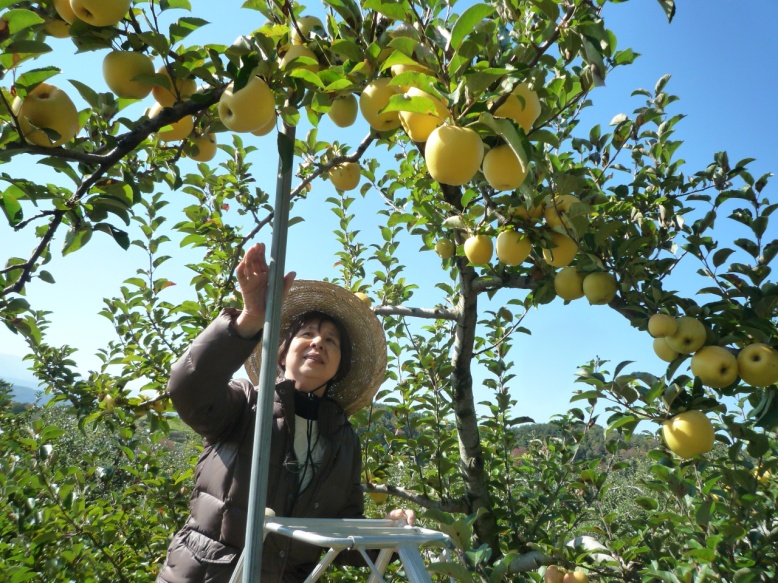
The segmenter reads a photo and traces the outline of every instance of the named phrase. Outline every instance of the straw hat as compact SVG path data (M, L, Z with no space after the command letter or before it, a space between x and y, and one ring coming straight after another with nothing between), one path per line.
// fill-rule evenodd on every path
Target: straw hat
M280 330L280 339L288 332L293 318L305 312L320 311L339 321L346 329L352 348L351 366L347 376L330 386L327 394L339 403L347 416L369 405L383 380L387 361L385 336L381 323L371 309L352 292L329 282L309 280L295 281L282 307ZM251 381L257 385L261 366L261 341L244 365Z

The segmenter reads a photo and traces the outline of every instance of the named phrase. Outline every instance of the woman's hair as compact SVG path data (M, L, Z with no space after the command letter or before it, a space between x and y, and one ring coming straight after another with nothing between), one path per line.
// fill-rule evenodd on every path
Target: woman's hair
M318 322L319 327L326 322L332 323L338 331L341 355L338 368L333 378L328 381L328 385L346 377L351 367L352 346L347 331L340 321L325 313L318 311L308 311L298 315L291 320L289 329L281 341L279 347L277 365L279 379L284 376L284 366L280 363L286 356L292 340L303 327L313 322Z

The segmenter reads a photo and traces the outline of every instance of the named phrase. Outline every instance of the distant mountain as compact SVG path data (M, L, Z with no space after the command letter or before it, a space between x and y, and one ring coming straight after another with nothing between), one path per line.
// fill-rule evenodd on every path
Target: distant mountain
M18 356L4 353L0 353L0 380L6 381L12 385L12 392L14 401L21 403L35 403L39 389L36 388L37 382L27 368L27 364ZM50 396L42 395L40 402L45 404L50 398Z
M20 403L35 403L36 401L40 404L44 404L50 400L50 395L43 394L41 390L28 386L20 385L13 383L12 386L13 401ZM37 400L40 392L40 400Z

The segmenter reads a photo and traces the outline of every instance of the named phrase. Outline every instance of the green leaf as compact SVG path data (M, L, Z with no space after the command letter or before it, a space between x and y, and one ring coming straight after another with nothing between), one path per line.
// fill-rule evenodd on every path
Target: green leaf
M411 18L409 3L405 0L394 0L385 2L381 0L366 0L363 5L364 10L374 10L394 20L406 21Z
M23 212L22 207L18 200L14 195L14 191L20 191L16 186L10 186L0 197L0 202L2 202L3 210L7 218L9 225L14 226L20 223L23 219Z
M494 12L494 8L487 4L480 3L469 7L463 13L457 20L451 32L450 45L454 50L458 50L464 40L475 28L481 21L491 16Z
M183 17L169 27L170 35L174 42L177 42L183 39L203 26L210 24L209 22L200 18L187 17Z
M664 11L668 19L668 22L672 22L676 11L675 0L657 0Z
M77 90L83 99L93 108L99 108L100 104L100 98L97 92L88 85L73 79L69 79L69 81Z
M9 33L13 35L23 30L45 22L43 18L38 14L30 10L22 9L13 9L3 13L3 19L7 24Z
M490 113L486 112L481 114L477 122L485 125L491 129L505 141L511 148L517 156L524 172L528 171L529 161L528 152L530 148L526 137L523 133L520 135L513 122L507 119L500 119L494 118Z
M127 232L117 228L107 223L99 223L94 226L95 231L96 230L104 232L111 236L125 251L130 247L130 240Z
M90 224L85 224L78 228L72 228L67 232L64 245L63 246L63 256L82 248L91 239L92 233L92 228Z
M53 77L61 72L59 68L53 67L45 67L43 68L35 69L27 72L19 76L14 85L18 96L23 98L29 91L32 87Z

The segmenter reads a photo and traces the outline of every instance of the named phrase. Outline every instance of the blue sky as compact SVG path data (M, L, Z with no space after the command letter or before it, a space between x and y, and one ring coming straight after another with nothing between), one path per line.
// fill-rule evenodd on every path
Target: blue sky
M652 88L661 75L673 75L666 90L680 97L669 111L687 115L677 128L676 137L685 142L678 154L687 161L685 172L702 169L717 151L727 150L731 161L753 156L752 174L760 175L777 169L775 96L778 91L778 39L771 28L778 19L778 3L773 0L679 2L676 20L670 25L656 0L633 0L606 8L605 17L623 49L629 47L642 55L634 65L618 70L591 96L596 106L584 115L584 129L598 123L604 127L618 113L631 113L642 101L629 95L638 87ZM662 374L666 365L654 356L648 334L632 329L626 321L606 307L590 306L583 299L565 306L560 299L529 313L523 325L532 330L532 336L517 336L512 357L518 370L510 388L519 402L516 413L542 421L568 408L578 366L598 356L614 364L626 360L637 361L630 369ZM80 349L75 358L83 371L100 366L93 353L114 337L108 321L98 315L104 296L113 295L123 280L132 276L141 256L135 251L125 252L98 233L85 249L63 258L59 253L60 239L55 246L54 260L48 268L57 280L55 287L35 281L28 289L28 299L35 307L52 311L49 343L70 344ZM307 220L290 231L287 268L296 270L300 278L334 277L336 217L321 203L335 191L327 182L317 181L307 202L297 208ZM212 22L191 41L227 43L263 24L260 14L236 10L241 1L215 3L193 0L194 14ZM78 97L66 80L75 78L100 90L107 90L99 73L103 53L76 55L68 40L54 40L55 55L50 59L64 70L53 82ZM403 246L401 261L408 265L406 277L421 286L412 304L417 307L430 307L441 300L434 287L441 264L433 252L419 253L417 243ZM3 327L0 331L0 376L20 378L27 376L20 361L26 346ZM274 138L255 138L262 151L251 159L255 176L266 190L274 192L275 174ZM184 266L192 255L172 244L165 251L174 256L165 275L177 283L166 300L189 297L186 285L191 275ZM350 208L358 217L352 227L361 231L360 240L366 244L375 239L377 197L368 196ZM319 139L332 136L355 147L368 131L363 121L344 132L325 119L320 126ZM25 234L14 234L5 223L0 224L0 239L18 256L26 256L35 241ZM29 172L43 175L40 166L15 158L13 173ZM508 290L497 293L492 305L499 305L516 296ZM188 201L183 193L168 193L173 207ZM778 200L774 183L765 192L771 199ZM134 107L139 112L152 103L150 98ZM703 281L680 282L702 288ZM476 399L489 399L488 393L479 392ZM769 237L778 237L775 227Z

